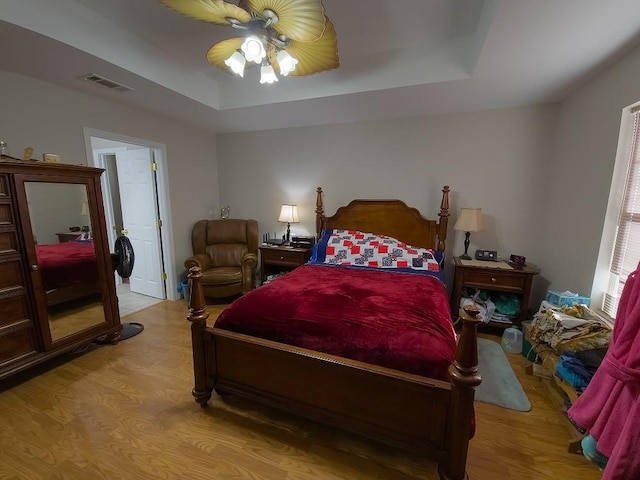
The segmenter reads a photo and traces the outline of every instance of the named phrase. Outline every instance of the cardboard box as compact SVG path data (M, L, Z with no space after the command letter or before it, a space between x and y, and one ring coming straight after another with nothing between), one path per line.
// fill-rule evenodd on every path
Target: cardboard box
M568 292L562 292L548 291L546 296L546 300L554 305L559 306L565 305L570 306L577 304L584 304L590 307L590 297L583 296L576 294L571 294Z

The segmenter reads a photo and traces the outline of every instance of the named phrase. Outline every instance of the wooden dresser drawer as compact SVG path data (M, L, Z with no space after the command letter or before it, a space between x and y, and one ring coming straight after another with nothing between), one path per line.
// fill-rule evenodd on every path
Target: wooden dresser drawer
M5 255L18 254L17 236L15 231L3 231L0 226L0 257Z
M262 261L265 262L287 266L298 266L305 263L305 253L301 251L278 249L271 250L265 249L261 249Z
M476 271L472 269L469 269L464 272L464 283L470 285L475 285L489 289L491 289L491 285L498 285L503 288L523 289L525 285L525 278L521 275L510 275L497 269L494 271L480 270Z
M0 327L2 327L13 324L16 322L29 319L30 315L26 296L23 292L22 294L1 298L0 299Z
M12 360L17 359L26 355L37 352L37 347L33 328L26 328L24 329L12 331L6 334L0 335L0 368L6 363Z
M10 261L0 262L0 294L6 293L20 289L25 285L21 269L20 261L16 260Z
M10 198L9 184L8 177L6 174L0 174L0 201L4 198Z
M14 223L12 212L12 206L7 203L0 203L0 227L12 226Z

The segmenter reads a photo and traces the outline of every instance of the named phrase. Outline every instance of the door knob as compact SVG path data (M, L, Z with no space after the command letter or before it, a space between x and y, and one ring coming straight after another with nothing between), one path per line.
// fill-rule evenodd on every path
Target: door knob
M32 264L31 267L32 270L35 271L39 270L39 266L36 264Z
M127 235L128 234L128 230L126 229L122 229L120 233L123 235Z

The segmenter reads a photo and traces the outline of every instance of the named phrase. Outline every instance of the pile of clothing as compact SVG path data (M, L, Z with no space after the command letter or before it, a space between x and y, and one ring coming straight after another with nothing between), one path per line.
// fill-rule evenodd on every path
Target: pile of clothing
M511 293L486 291L481 289L475 289L463 287L460 303L460 310L469 305L475 305L479 311L478 318L487 324L489 321L511 325L514 319L520 311L520 301L517 295Z
M566 352L576 352L604 348L608 347L611 340L612 330L607 324L600 320L598 316L585 305L578 305L557 307L545 305L534 317L531 323L530 341L535 344L548 344L557 354L561 355Z
M602 361L608 348L597 348L595 349L586 350L575 352L566 352L560 356L560 360L556 366L556 374L561 378L568 382L578 392L582 392L588 385Z

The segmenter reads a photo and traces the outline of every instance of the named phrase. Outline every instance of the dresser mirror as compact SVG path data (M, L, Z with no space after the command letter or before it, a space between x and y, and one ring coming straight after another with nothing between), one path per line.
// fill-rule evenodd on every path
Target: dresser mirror
M96 245L94 241L87 183L65 183L41 181L24 181L24 186L33 241L35 261L31 261L32 278L41 316L48 318L49 332L44 332L45 342L51 344L107 322L102 295Z
M114 247L126 253L111 252L107 234L101 184L102 169L79 165L47 163L0 157L0 382L6 378L96 341L117 344L122 330L118 309L114 271L130 273L124 266L132 266L133 254L129 244L120 238ZM120 245L128 245L126 252Z

